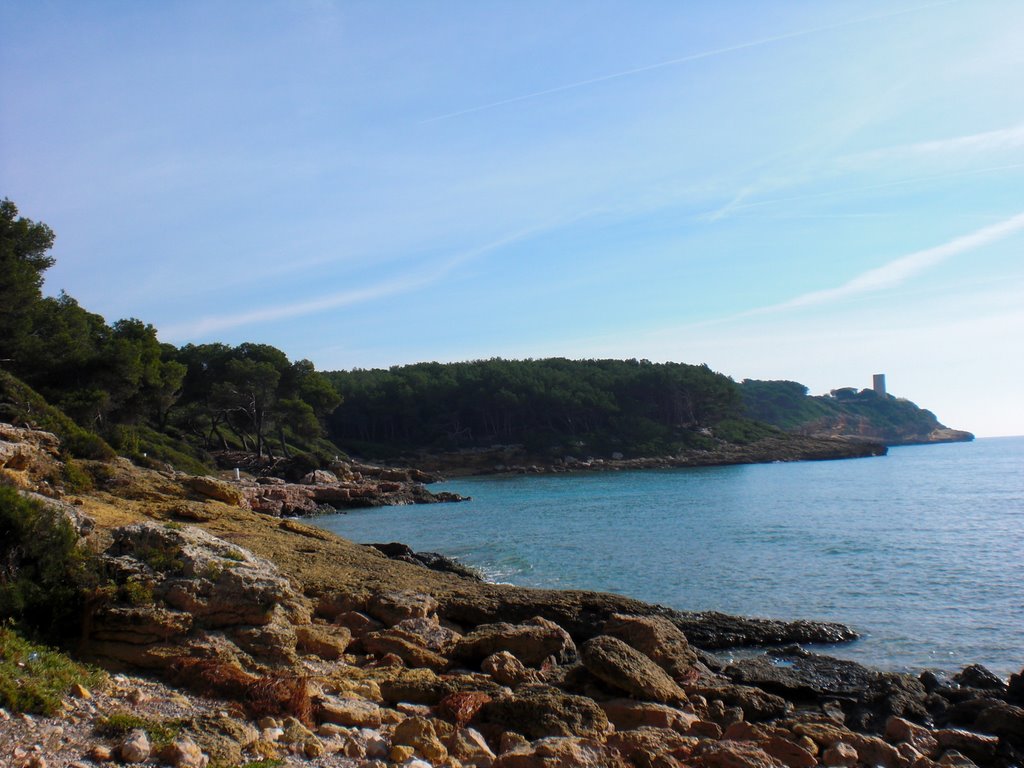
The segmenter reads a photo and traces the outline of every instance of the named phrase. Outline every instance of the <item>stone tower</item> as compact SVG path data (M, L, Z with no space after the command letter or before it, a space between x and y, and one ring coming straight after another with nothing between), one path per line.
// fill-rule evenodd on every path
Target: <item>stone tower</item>
M885 373L873 374L873 391L880 396L886 395L886 390Z

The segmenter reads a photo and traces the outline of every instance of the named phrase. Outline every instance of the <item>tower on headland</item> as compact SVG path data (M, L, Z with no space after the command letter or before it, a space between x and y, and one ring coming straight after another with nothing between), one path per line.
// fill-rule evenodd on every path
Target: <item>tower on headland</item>
M886 388L885 373L873 374L873 390L877 395L882 396L886 395Z

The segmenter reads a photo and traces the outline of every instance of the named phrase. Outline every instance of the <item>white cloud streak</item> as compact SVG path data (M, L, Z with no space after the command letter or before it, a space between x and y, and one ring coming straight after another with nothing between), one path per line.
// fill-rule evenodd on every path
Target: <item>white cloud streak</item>
M806 293L791 300L769 307L753 311L758 313L785 310L823 304L893 287L930 268L954 256L968 252L1003 239L1024 229L1024 211L999 223L982 228L938 246L917 251L894 260L880 267L866 271L838 287Z
M229 329L313 314L332 309L337 309L381 299L422 289L441 280L459 266L484 255L548 230L560 223L550 223L522 230L479 247L460 252L427 269L363 288L348 290L295 302L237 313L204 317L194 321L165 327L160 335L165 340L185 340L205 337L212 333Z
M887 19L955 3L960 0L943 0L929 4L861 17L829 25L824 25L691 54L639 67L624 70L496 101L432 117L419 121L420 125L429 124L484 111L545 96L564 92L617 79L628 77L668 67L783 41L840 29L868 22Z
M995 130L960 136L899 145L848 155L840 160L840 164L846 166L889 161L898 158L923 158L1010 150L1024 146L1024 122L1013 126Z

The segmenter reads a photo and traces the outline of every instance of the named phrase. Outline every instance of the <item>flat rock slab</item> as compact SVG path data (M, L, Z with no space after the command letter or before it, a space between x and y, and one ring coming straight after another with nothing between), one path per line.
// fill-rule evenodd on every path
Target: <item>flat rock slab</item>
M855 662L806 652L771 652L764 655L738 661L726 667L724 673L735 682L759 687L784 696L814 698L824 695L837 696L856 696L877 684L881 677L880 673Z

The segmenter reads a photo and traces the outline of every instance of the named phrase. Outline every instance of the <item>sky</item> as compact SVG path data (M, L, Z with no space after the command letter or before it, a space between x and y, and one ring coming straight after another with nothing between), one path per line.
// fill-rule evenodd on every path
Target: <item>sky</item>
M886 373L890 393L928 407L946 424L985 436L1024 434L1024 6L1015 0L693 1L337 2L330 0L202 1L0 0L0 193L58 234L44 292L65 291L109 320L140 317L172 344L266 342L326 370L499 357L641 358L705 364L734 378L795 379L819 394L843 386L870 387L872 373Z

